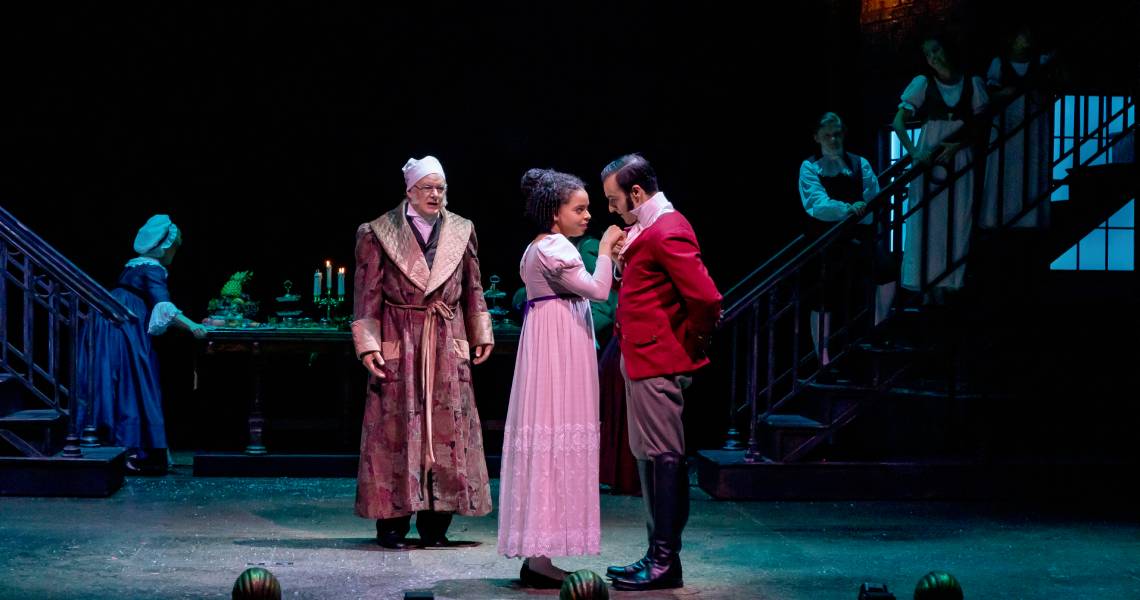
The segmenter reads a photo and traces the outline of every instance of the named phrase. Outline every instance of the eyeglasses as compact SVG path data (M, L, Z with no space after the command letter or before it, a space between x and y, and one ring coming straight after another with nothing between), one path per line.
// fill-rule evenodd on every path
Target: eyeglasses
M414 185L413 187L418 190L427 193L429 193L434 190L440 194L445 194L447 190L447 185Z

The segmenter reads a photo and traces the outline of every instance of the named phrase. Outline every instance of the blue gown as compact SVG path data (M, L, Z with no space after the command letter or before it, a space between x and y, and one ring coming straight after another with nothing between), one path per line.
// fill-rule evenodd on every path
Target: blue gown
M89 405L92 414L88 415L83 404L79 407L78 421L80 428L94 422L101 439L113 445L142 451L167 448L157 356L148 329L154 307L161 302L170 302L165 269L156 265L144 264L125 267L112 294L138 318L116 325L96 313L89 324L87 335L92 336L93 361L81 360L80 364L90 369L94 392ZM84 343L81 352L85 353L87 347Z

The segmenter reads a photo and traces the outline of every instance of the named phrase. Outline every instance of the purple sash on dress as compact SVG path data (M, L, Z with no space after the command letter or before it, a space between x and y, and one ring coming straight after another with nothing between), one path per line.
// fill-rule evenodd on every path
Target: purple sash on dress
M526 301L523 307L522 319L525 321L526 317L529 312L538 302L555 299L574 299L580 297L575 294L554 294L534 298Z

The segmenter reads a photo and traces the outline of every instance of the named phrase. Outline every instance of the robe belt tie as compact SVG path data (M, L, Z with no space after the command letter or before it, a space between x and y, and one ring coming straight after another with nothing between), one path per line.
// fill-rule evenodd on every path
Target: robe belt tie
M410 305L386 303L387 307L426 312L421 336L418 360L419 373L422 384L425 421L424 463L423 467L425 476L422 480L426 483L426 475L435 461L432 433L432 414L436 358L436 346L435 342L436 332L440 319L453 320L455 316L455 309L459 306L449 307L439 299L426 305Z

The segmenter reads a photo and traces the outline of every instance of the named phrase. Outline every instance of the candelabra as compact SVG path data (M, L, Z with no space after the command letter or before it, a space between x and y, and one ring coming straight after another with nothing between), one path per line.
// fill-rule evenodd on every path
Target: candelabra
M330 294L326 294L314 299L314 303L319 307L323 307L325 311L325 315L320 320L321 324L329 326L333 325L333 313L334 309L338 309L340 305L344 302L344 296L334 296Z

